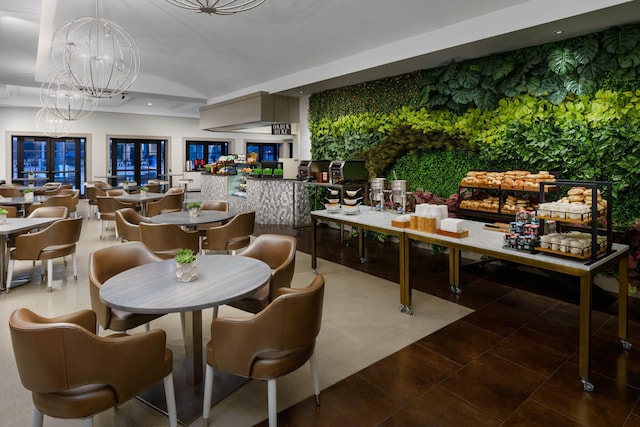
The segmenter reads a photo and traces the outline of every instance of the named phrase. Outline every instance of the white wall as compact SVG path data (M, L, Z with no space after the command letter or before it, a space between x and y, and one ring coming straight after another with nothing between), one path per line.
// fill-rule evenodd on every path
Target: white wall
M169 140L169 169L174 173L184 172L185 156L184 139L228 139L232 141L229 149L230 153L245 153L245 140L262 141L274 141L291 140L291 137L273 136L269 134L231 133L212 132L199 130L199 119L127 114L96 112L73 124L71 136L87 137L87 179L92 180L94 176L106 175L108 170L107 160L108 146L108 138L116 136L164 139ZM35 115L39 109L0 107L0 136L2 140L1 146L3 155L0 161L0 179L11 180L11 135L42 135L35 125ZM297 136L294 136L294 152L291 157L297 157L300 150ZM304 113L305 123L302 127L308 135L305 109ZM306 145L310 144L307 136Z

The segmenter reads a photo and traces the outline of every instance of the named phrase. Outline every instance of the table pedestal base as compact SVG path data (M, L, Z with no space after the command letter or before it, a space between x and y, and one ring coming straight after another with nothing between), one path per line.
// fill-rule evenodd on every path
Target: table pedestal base
M186 361L183 359L174 360L173 374L178 422L184 425L188 425L202 417L203 396L204 380L196 385L187 384L186 379ZM215 405L241 386L248 381L248 379L224 372L216 370L214 374L214 379L212 405ZM166 398L163 383L161 380L157 385L138 396L138 399L163 413L167 414Z

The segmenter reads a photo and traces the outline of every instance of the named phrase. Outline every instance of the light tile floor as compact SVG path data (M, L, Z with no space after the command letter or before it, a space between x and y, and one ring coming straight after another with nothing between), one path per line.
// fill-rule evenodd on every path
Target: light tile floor
M325 275L326 283L323 323L317 344L317 351L321 390L417 340L468 314L470 309L417 291L413 292L414 316L399 313L399 289L397 284L320 259L319 270ZM31 394L22 387L16 370L7 323L10 313L16 308L27 307L42 315L52 316L90 307L88 276L88 255L96 248L118 244L111 224L103 239L99 240L99 220L84 220L81 239L78 249L78 281L74 281L70 259L66 268L60 260L54 262L54 292L46 293L46 281L41 284L38 269L32 269L31 262L17 262L16 276L32 274L32 282L0 295L0 363L3 379L0 383L0 426L30 426L32 415ZM267 418L267 396L266 383L251 380L212 409L211 424L218 426L249 426ZM95 417L95 426L168 426L166 417L135 398L115 410L109 410ZM279 411L311 395L312 389L308 365L278 381L278 407ZM178 314L171 314L151 323L152 328L161 328L167 331L169 345L177 358L184 354ZM293 287L306 286L313 279L309 255L298 252ZM45 418L45 426L77 426L80 422ZM247 314L224 305L220 310L219 316L243 316ZM210 310L203 317L204 342L209 340ZM81 200L79 208L79 215L88 216L87 200ZM199 418L191 426L201 426L203 421Z

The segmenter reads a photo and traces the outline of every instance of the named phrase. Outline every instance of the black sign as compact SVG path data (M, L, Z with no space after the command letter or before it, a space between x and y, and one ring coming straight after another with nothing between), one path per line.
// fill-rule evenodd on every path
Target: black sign
M272 124L272 135L291 135L291 124L289 123L275 123L277 124Z

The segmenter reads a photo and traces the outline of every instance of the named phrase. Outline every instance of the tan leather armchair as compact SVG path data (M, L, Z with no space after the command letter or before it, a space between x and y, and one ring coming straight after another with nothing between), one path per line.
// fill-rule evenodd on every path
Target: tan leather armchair
M11 187L1 187L0 190L0 196L5 197L23 197L24 195L22 191L17 188Z
M99 293L101 286L109 279L117 274L129 269L142 265L163 260L151 252L142 242L126 242L121 244L106 247L94 250L90 255L89 262L89 274L91 306L97 317L98 324L105 330L123 332L148 323L162 316L161 314L143 314L133 313L111 308L104 304L100 298Z
M80 191L76 189L69 189L63 188L61 192L62 195L70 195L71 197L72 202L70 206L69 213L70 216L77 216L77 206L79 202Z
M20 378L24 387L31 392L34 405L33 426L43 426L44 415L56 418L66 419L81 418L84 426L91 426L94 415L122 404L154 385L160 380L164 382L170 425L175 427L177 422L172 370L173 355L170 349L166 348L166 333L160 329L131 336L123 335L114 335L110 337L95 336L96 316L92 311L86 310L51 318L45 318L25 308L14 310L9 319L9 325L14 354Z
M82 217L77 217L58 220L41 231L30 233L22 234L16 237L15 242L15 248L11 249L9 253L9 264L7 274L7 282L6 289L9 293L13 274L15 261L18 260L47 261L47 289L50 293L53 289L52 285L53 275L53 259L64 257L68 255L72 255L72 260L74 276L74 280L77 280L76 246L79 239L82 225Z
M150 249L156 255L164 259L169 259L174 257L179 250L184 249L189 249L193 250L195 254L199 253L200 240L198 231L186 231L177 225L173 224L140 223L140 241Z
M295 269L296 239L291 236L271 234L264 234L257 237L250 245L240 256L245 256L254 258L263 261L271 267L272 271L272 276L270 282L243 299L231 302L230 305L239 309L253 313L257 313L267 307L269 303L275 299L279 288L290 287L293 277Z
M119 189L110 189L106 190L106 195L112 197L127 195L129 194L126 190L117 188Z
M157 183L147 183L146 186L147 187L149 192L152 193L160 193L161 191L161 184Z
M209 200L202 202L200 209L203 210L211 210L227 212L229 211L229 206L228 201L224 200Z
M211 250L224 251L228 252L243 248L250 244L250 236L253 234L255 225L255 211L248 211L250 212L241 213L232 218L229 222L219 226L214 226L207 229L206 233L206 237L203 241L202 246L203 251Z
M107 226L109 221L115 221L115 212L120 209L127 208L135 208L135 204L125 203L118 200L112 197L106 196L98 196L97 199L98 212L100 223L100 239L102 239L105 226ZM116 226L116 239L118 236L118 231Z
M131 208L124 208L116 211L115 214L115 218L116 228L120 236L123 241L140 241L140 231L139 224L143 222L151 222L149 218L141 215L138 212Z
M38 206L37 208L32 210L28 216L30 218L66 218L69 216L67 207L63 206Z
M147 216L151 217L163 213L181 211L183 210L184 194L184 190L177 188L170 188L165 194L164 198L154 201L148 202L147 207Z
M248 378L268 381L268 397L269 427L277 427L276 379L295 370L310 360L313 385L316 403L319 403L319 388L315 355L315 344L321 325L324 285L324 278L319 273L310 285L303 289L281 288L278 292L279 296L266 308L259 313L247 318L218 318L213 320L211 326L211 341L207 344L206 353L207 360L204 390L203 417L206 425L210 414L214 368Z
M86 196L88 200L89 206L89 220L92 216L97 214L97 197L102 195L102 197L106 196L106 191L98 185L100 183L97 183L91 186L87 186L86 191Z
M16 218L17 216L17 211L18 211L16 206L1 206L0 204L0 209L3 209L7 211L6 217L9 218Z
M53 206L63 206L67 208L67 216L74 210L74 202L71 194L66 195L58 194L60 195L51 196L46 200L40 203L32 204L29 208L29 214L40 207Z

